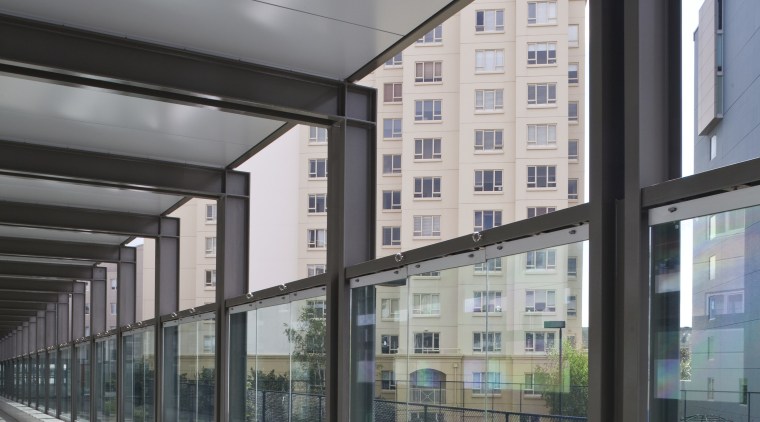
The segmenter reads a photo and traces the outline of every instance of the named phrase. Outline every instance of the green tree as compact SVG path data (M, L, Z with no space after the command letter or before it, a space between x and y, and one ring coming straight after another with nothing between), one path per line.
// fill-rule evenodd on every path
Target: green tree
M548 354L548 363L536 366L536 373L543 386L542 396L550 410L551 414L560 414L568 416L587 417L588 391L588 356L586 352L575 348L569 341L564 341L562 348L562 367L564 375L562 402L562 408L560 413L559 349L555 348Z
M690 348L682 346L680 349L680 380L691 380L691 355Z
M326 362L325 343L326 333L325 302L321 300L308 301L301 309L296 323L291 326L285 323L285 333L293 347L292 355L293 369L293 390L320 395L325 393L325 374Z

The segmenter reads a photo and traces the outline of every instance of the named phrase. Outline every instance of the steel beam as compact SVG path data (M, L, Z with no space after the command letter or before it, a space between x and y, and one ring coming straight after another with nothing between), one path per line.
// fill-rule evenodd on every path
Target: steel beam
M0 277L0 291L19 292L65 292L70 293L74 291L73 281L53 281L45 279L27 278L10 278Z
M58 294L54 293L36 292L20 292L15 291L11 292L5 292L1 295L2 301L11 302L15 302L18 306L22 306L22 309L35 309L30 306L25 306L28 304L36 304L41 305L42 310L47 303L52 303L57 302Z
M22 261L0 261L0 276L43 278L89 280L93 278L93 267L89 265L61 264L53 264Z
M0 296L0 310L7 311L16 312L16 310L27 311L46 310L46 303L41 302L23 303L13 300L7 300Z
M135 248L112 245L72 242L17 238L0 237L0 255L52 258L102 262L117 262L121 261L134 262L136 254Z

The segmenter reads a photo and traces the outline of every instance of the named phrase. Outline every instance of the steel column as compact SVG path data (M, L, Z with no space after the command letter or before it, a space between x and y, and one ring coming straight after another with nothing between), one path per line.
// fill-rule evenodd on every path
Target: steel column
M36 318L37 322L36 327L36 341L37 349L42 349L47 347L46 340L46 330L47 326L46 317L46 311L38 311Z
M117 326L121 327L135 322L136 300L136 263L120 262L117 268L118 275L117 292Z
M46 305L47 307L45 311L45 346L49 347L57 344L56 339L57 321L56 304L51 303Z
M28 323L28 328L29 352L32 353L36 352L39 348L37 342L37 324L36 317L30 317Z
M163 364L165 360L164 355L165 343L161 322L159 317L179 311L179 250L180 220L173 218L162 218L161 235L156 241L155 270L155 284L154 288L155 296L154 308L155 320L155 335L154 350L156 366L154 380L155 384L154 391L154 396L156 413L155 417L158 422L162 421L164 417L163 411L164 405L164 376L166 369Z
M106 330L107 312L107 284L105 279L100 280L92 280L90 286L90 335L100 334Z
M56 344L67 343L70 339L69 309L69 294L60 294L58 298L57 309L57 324L58 324L56 340Z
M85 319L85 283L79 282L73 284L74 288L71 297L71 339L76 339L84 337Z

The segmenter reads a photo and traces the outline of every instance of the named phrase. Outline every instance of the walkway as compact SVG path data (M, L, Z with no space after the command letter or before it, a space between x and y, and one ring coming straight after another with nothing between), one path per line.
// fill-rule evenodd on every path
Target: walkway
M32 408L23 405L16 402L10 401L4 398L0 398L0 422L26 422L49 421L61 421L61 420Z

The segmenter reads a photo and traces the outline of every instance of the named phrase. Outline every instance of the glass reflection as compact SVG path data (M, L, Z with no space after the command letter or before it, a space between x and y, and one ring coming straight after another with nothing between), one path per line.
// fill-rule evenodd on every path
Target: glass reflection
M71 375L72 377L71 368L71 348L67 347L60 350L60 360L59 364L61 368L61 406L60 410L61 416L70 419L71 417Z
M47 370L43 370L43 365L41 360L40 363L40 394L44 395L44 375L46 372L48 377L47 386L47 412L50 414L55 414L57 407L57 392L56 385L58 381L57 376L58 376L57 369L57 350L54 350L47 353ZM44 399L42 401L44 404Z
M117 351L116 336L111 336L109 338L97 341L95 345L95 382L94 386L95 402L95 411L94 420L98 421L115 422L117 415L117 391L116 387L117 381Z
M76 354L78 374L77 414L75 419L83 421L90 421L90 415L91 392L90 383L90 360L91 342L76 344Z
M155 401L154 388L155 361L154 356L154 329L151 327L141 330L125 333L122 340L124 354L123 381L124 419L129 421L140 422L150 422L154 420Z

